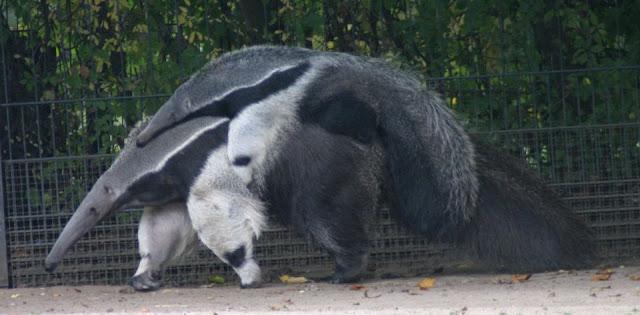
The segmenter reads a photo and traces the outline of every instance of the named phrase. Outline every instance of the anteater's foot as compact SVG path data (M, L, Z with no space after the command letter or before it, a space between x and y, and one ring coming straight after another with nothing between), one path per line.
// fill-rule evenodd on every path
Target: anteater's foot
M147 272L133 277L129 281L129 285L137 291L144 292L154 291L160 288L163 285L159 276L154 277L151 272Z

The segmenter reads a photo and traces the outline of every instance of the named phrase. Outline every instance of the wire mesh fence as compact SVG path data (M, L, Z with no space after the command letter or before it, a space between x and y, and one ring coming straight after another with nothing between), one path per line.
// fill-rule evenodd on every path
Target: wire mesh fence
M475 108L487 104L494 107L493 114L485 117L490 127L477 132L512 154L520 156L564 196L564 200L589 223L596 233L600 257L612 262L636 260L640 257L640 122L619 117L620 102L629 102L635 107L638 103L637 81L627 86L617 86L610 90L591 89L587 94L581 94L582 85L566 86L564 98L555 89L552 95L540 93L539 111L524 110L532 107L518 96L518 91L534 88L530 74L509 77L509 82L517 82L524 86L503 83L493 87L490 93L473 86L484 80L491 82L495 77L453 79L443 78L430 80L431 85L447 93L449 102L456 102L463 116L473 117ZM2 160L6 228L11 286L55 284L70 284L125 283L138 265L136 233L140 210L124 211L103 222L82 239L66 257L59 271L51 276L43 270L44 257L75 208L96 179L110 164L114 155L104 154L73 156L74 146L97 149L103 141L99 138L86 139L86 120L58 119L67 112L90 111L105 102L123 104L130 102L137 106L150 99L114 99L48 104L3 104L3 122L8 130L24 131L11 144L9 157ZM405 230L390 218L386 210L380 210L370 231L372 256L369 270L379 276L387 274L404 275L422 273L465 258L461 250L447 244L433 244ZM274 226L261 239L256 253L268 277L287 272L329 272L332 267L332 259L309 240L299 237L282 227ZM233 272L202 246L167 272L168 281L177 284L199 284L207 282L207 276L217 274L235 280ZM577 108L567 106L566 110L557 110L555 105L569 102L573 96L575 104L583 102L591 117L600 109L600 102L609 102L611 108L603 110L603 123L589 124L589 117L581 115ZM36 141L45 137L44 128L24 117L38 115L40 123L52 121L46 133L50 145L65 143L69 150L60 152ZM592 70L604 78L626 73L632 78L638 78L638 67ZM541 73L543 86L562 75L568 82L585 71ZM536 125L538 115L572 117L559 126ZM481 118L469 118L471 127ZM118 134L108 135L117 138Z
M81 199L85 190L109 165L111 158L100 156L72 159L44 159L40 161L22 160L7 161L4 165L7 175L7 221L11 279L14 286L49 284L69 284L124 283L132 275L137 263L137 223L141 213L137 210L130 210L118 213L95 228L75 246L73 251L67 255L58 273L50 275L43 271L43 260L67 220ZM323 251L306 239L297 236L284 228L275 226L263 234L256 252L268 277L285 272L314 272L331 271L332 259ZM383 210L378 213L376 224L371 230L374 240L372 244L372 255L376 272L399 272L393 268L397 262L421 261L441 256L443 250L449 249L445 244L427 246L425 241L413 236L392 222L387 212ZM233 271L221 262L205 247L200 246L196 251L168 271L170 282L177 284L196 284L206 282L207 275L217 274L234 280ZM432 268L425 264L424 267L405 265L405 272L415 272ZM74 181L81 183L79 188L73 192Z

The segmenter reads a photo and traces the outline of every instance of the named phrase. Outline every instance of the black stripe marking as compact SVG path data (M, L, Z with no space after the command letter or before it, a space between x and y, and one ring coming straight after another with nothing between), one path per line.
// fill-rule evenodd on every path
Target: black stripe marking
M167 130L177 125L196 118L205 116L233 118L239 114L243 109L253 104L263 100L293 85L300 77L304 75L311 66L307 61L298 65L288 69L274 72L267 78L255 85L238 89L230 93L220 100L216 100L200 108L174 123L160 128L152 134L144 141L137 140L137 146L142 147ZM175 103L174 106L179 106Z
M225 121L212 129L208 130L195 139L181 150L167 160L163 168L157 171L142 176L133 183L122 196L118 198L115 204L119 208L129 205L129 203L136 201L142 205L154 205L161 204L175 200L181 200L186 199L190 188L206 162L211 152L227 142L227 135L229 122Z
M231 119L241 113L243 109L253 104L263 100L293 85L299 78L305 74L310 67L310 63L306 62L285 70L275 72L258 84L251 86L238 89L230 93L222 99L212 102L185 117L181 122L203 116L219 116L226 117Z
M246 251L244 245L243 245L238 248L232 252L228 252L224 254L224 257L232 267L237 268L241 267L244 264L245 260Z

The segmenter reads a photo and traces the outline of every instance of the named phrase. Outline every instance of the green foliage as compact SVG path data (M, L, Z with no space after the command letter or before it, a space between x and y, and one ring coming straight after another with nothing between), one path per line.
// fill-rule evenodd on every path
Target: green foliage
M85 99L169 94L203 64L225 52L256 43L268 43L300 46L382 57L432 79L425 81L445 94L450 105L475 128L484 130L539 127L620 121L638 121L637 100L625 97L625 92L637 90L637 71L601 71L558 74L543 71L636 65L640 62L640 28L634 19L640 12L640 5L635 1L594 3L567 1L478 0L423 1L417 0L314 1L310 0L188 0L161 1L102 0L14 0L3 4L2 33L0 40L10 53L8 59L26 96L7 95L10 101L47 101L59 99ZM150 115L162 104L164 96L159 98L72 103L64 108L69 140L46 152L89 153L107 153L116 151L127 131L135 121ZM57 114L52 110L49 119Z

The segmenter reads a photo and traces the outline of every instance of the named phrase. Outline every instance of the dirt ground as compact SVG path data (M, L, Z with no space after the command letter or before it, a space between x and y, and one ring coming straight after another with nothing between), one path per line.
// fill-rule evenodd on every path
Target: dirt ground
M549 314L640 314L640 278L640 267L613 267L609 280L599 281L591 280L598 270L588 270L573 272L564 271L534 274L525 282L514 282L511 275L435 275L436 282L432 288L423 291L418 288L419 278L365 281L358 286L311 283L290 285L280 284L267 284L263 288L242 290L234 286L187 288L165 288L149 293L137 293L124 286L95 286L0 289L0 314L48 313L166 313L239 314L243 313L332 314Z

